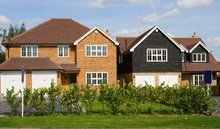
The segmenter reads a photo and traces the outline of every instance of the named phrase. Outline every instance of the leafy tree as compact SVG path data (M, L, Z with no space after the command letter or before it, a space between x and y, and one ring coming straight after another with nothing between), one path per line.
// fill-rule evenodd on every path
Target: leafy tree
M26 32L26 26L24 22L23 22L19 30L18 34L22 34L20 33Z

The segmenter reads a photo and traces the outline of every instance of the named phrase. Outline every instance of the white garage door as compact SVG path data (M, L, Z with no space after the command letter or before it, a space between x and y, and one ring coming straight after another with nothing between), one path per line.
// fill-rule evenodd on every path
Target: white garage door
M173 74L175 75L159 75L159 84L164 83L166 85L170 86L170 87L176 84L178 84L178 79L179 75L177 74Z
M32 71L32 90L39 88L45 87L46 88L50 87L51 82L53 79L56 84L57 80L57 72L55 71Z
M135 85L138 86L145 86L147 82L148 85L155 86L155 75L135 75Z
M22 85L21 78L21 71L2 71L1 74L1 92L2 94L6 94L6 89L11 89L13 85L14 89L15 87L15 92L17 92L21 89ZM25 86L26 79L24 77L24 86ZM25 77L27 76L23 76Z

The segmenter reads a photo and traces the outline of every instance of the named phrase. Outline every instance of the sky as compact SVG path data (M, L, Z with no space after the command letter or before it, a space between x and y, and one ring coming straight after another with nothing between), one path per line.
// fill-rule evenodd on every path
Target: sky
M154 25L158 25L166 32L175 37L191 37L195 31L203 39L216 58L220 61L220 0L0 0L0 27L7 28L11 24L20 26L22 22L25 22L28 29L29 29L51 18L70 18L92 28L96 26L104 30L108 29L113 37L120 36L137 36L146 31Z

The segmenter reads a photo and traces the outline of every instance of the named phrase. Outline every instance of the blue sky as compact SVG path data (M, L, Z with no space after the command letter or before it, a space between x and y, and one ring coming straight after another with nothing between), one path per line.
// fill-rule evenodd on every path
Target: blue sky
M195 31L197 32L201 38L205 41L217 59L220 60L220 27L219 23L220 19L220 0L79 0L15 0L0 0L0 26L7 28L9 24L20 25L24 21L29 29L30 28L38 24L51 18L71 18L86 25L91 28L97 26L103 29L109 29L112 36L124 35L129 36L134 35L138 35L155 25L159 25L168 33L176 37L191 37Z

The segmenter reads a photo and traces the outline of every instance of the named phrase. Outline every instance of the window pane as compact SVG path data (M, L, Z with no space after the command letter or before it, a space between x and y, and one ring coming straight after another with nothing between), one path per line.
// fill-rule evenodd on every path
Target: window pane
M37 47L35 45L33 48L33 57L37 57Z
M197 54L198 58L198 61L201 61L201 54Z
M86 46L86 54L87 56L91 56L91 47L90 46Z
M102 46L103 52L103 56L107 56L107 47L106 46Z
M87 84L91 84L91 73L87 73Z
M22 57L26 57L26 47L22 46Z
M68 57L68 46L64 46L64 57Z
M27 56L30 57L31 57L31 47L29 45L27 48Z
M96 78L96 73L92 73L92 78Z
M164 49L162 55L163 53L163 61L166 61L167 59L166 55L167 57L167 51L165 50Z
M202 61L205 61L206 59L205 60L206 54L202 54Z
M59 57L63 57L63 47L61 46L58 47L59 51Z
M103 84L107 84L107 73L103 73Z
M96 56L96 46L92 46L92 56Z
M196 56L197 58L196 54L193 54L193 61L197 61L197 59Z

